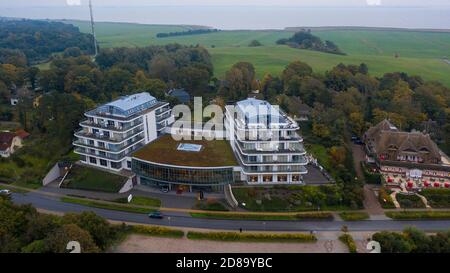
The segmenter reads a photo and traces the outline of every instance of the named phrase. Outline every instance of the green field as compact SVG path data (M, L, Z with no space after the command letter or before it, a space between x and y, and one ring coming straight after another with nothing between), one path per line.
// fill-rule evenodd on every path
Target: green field
M155 37L158 32L166 32L188 30L188 26L167 26L112 23L97 23L97 35L101 47L118 47L123 46L130 47L157 44L178 43L192 45L200 44L208 48L212 56L215 69L215 75L220 78L235 63L239 61L249 61L255 65L259 78L266 73L279 74L290 61L299 60L306 62L312 66L316 72L323 72L342 62L346 64L359 64L363 62L369 66L371 73L378 76L388 72L402 71L410 74L419 75L428 80L438 80L450 86L450 65L443 61L443 57L450 57L450 33L425 32L419 31L379 30L347 30L341 29L313 30L313 34L336 43L348 56L343 56L290 48L276 45L278 39L291 36L293 32L269 30L247 31L249 30L224 31L216 33L165 38L159 39ZM90 32L89 23L76 21L72 23L79 27L84 32ZM263 43L262 47L248 47L249 42L255 39Z

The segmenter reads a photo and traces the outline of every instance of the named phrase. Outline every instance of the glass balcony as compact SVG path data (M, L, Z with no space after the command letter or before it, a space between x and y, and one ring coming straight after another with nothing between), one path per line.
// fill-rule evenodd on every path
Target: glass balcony
M106 122L100 123L102 122L95 122L92 120L87 120L80 123L81 126L93 127L96 128L109 130L121 132L126 131L135 127L143 124L143 119L141 118L131 122L125 123L123 122L119 122L119 125L115 125L109 124Z

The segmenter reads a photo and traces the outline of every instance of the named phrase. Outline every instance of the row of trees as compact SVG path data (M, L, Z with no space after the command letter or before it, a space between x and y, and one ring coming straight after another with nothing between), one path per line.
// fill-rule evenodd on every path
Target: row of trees
M77 47L89 54L94 51L92 35L81 33L78 28L72 25L56 22L33 20L18 20L0 19L0 63L11 63L17 65L23 65L29 62L31 63L43 61L48 59L52 53L61 52L70 47Z
M218 29L194 29L190 30L177 32L161 33L159 33L155 36L158 38L163 38L180 36L197 35L202 34L206 34L218 32L221 31Z
M43 214L38 213L35 208L28 205L14 205L8 198L0 196L0 253L68 253L67 244L72 241L80 242L82 253L92 253L104 251L109 247L129 229L125 226L114 226L110 224L104 219L91 212L85 212L81 214L68 213L61 217Z
M285 107L287 111L296 111L288 108L290 97L297 97L312 108L313 132L320 142L327 144L339 143L344 134L360 136L371 126L387 118L402 130L423 130L430 134L444 151L450 152L450 126L448 122L450 113L450 89L438 82L430 81L425 81L418 76L411 76L405 73L388 73L380 77L371 76L367 65L348 65L340 64L324 74L314 73L312 68L307 64L299 61L295 61L287 65L279 77L267 74L260 80L256 79L255 69L252 64L243 62L235 64L226 74L225 79L219 90L219 95L231 100L245 99L252 90L260 90L261 96L265 99Z

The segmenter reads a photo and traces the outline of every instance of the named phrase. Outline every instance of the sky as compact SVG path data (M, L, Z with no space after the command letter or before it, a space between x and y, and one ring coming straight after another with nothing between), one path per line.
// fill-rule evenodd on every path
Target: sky
M376 6L380 5L385 6L450 6L450 0L93 0L94 4L100 6L125 6L148 5L203 5L226 5L230 6L237 5L245 5L266 6L270 5L277 6L326 6L330 7L339 6ZM89 0L41 0L37 1L33 0L0 0L0 6L7 6L11 7L18 6L58 6L86 4Z

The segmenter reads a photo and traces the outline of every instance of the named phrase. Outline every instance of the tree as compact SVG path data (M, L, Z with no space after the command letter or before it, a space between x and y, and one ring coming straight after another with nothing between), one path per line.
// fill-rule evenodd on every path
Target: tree
M249 43L249 47L258 47L263 45L257 40L253 40Z
M99 252L99 249L92 238L88 231L85 231L75 224L66 224L56 230L52 233L45 239L45 243L47 247L48 252L55 253L67 253L68 251L66 248L68 243L72 241L80 242L81 248L81 253L95 253Z
M95 243L100 249L105 250L116 236L116 230L103 218L99 216L92 212L84 212L80 214L71 213L64 215L63 219L63 223L68 224L75 224L81 228L89 232L93 239Z
M282 73L281 77L284 83L286 84L295 76L302 77L311 76L313 71L311 67L307 64L303 62L299 61L294 61L288 65Z
M176 67L174 61L167 56L163 55L158 55L151 60L149 67L150 74L152 77L160 79L168 83L171 79L172 81L172 76L176 69Z

